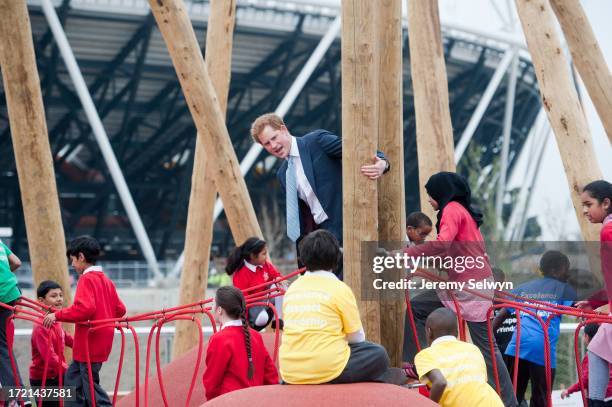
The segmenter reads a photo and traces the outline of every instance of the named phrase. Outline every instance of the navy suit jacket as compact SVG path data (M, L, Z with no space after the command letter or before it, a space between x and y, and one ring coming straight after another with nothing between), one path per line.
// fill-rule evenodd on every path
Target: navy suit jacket
M342 142L339 137L326 130L319 129L311 132L301 137L296 137L297 144L304 173L328 218L327 220L317 227L312 216L310 209L303 200L298 199L300 210L300 238L318 228L326 229L334 235L342 245L342 209L343 205L342 196ZM284 190L286 180L287 160L284 161L276 173L278 178ZM382 152L377 152L377 157L387 160Z

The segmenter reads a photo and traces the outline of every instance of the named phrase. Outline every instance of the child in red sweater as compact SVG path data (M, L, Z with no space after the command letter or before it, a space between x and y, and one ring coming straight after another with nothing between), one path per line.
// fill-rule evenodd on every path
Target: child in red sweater
M256 331L248 327L246 320L246 303L242 292L235 287L227 286L218 289L215 298L215 306L214 313L222 328L210 338L206 355L206 368L203 379L207 401L226 393L248 387L273 384L279 384L279 379L277 370L264 344L261 335Z
M63 357L65 345L72 348L73 344L73 338L69 333L64 330L60 324L54 324L50 329L38 324L33 327L31 340L32 362L29 370L31 386L43 386L43 376L45 376L44 387L59 386L59 377L64 374L68 367ZM44 305L58 310L62 308L64 300L62 288L57 282L48 280L41 282L37 289L37 293L38 301ZM59 401L44 401L45 407L52 407L60 405ZM45 362L48 366L45 375Z
M282 276L268 259L267 245L265 241L255 237L251 237L245 241L242 245L236 247L229 255L226 270L227 274L233 277L233 285L243 291L255 286L264 285L261 287L244 294L248 295L264 291L272 287L264 284ZM254 306L249 308L248 320L252 328L260 331L272 321L272 328L275 328L274 315L270 307L260 306ZM279 325L282 330L282 296L273 298L277 314L280 320ZM288 288L285 281L280 284L284 289Z
M90 391L87 361L86 344L89 343L89 355L94 383L96 406L112 406L108 396L99 383L99 372L103 363L107 360L112 348L114 328L108 327L95 330L90 336L88 325L78 323L122 317L126 312L125 306L119 298L113 283L104 273L101 267L95 265L101 251L100 245L93 237L83 236L70 241L67 253L73 267L80 276L78 283L73 305L64 309L48 314L45 318L43 323L45 327L50 328L56 321L76 323L73 350L73 361L65 375L65 386L75 386L76 405L90 405L92 398Z
M595 336L599 329L599 325L595 323L591 323L586 325L584 329L584 337L585 343L588 347L591 339ZM583 385L588 389L589 362L588 357L588 353L586 353L582 361L582 377ZM578 382L561 392L561 398L563 399L576 392L580 392L580 383ZM612 400L612 377L609 378L605 396L606 400ZM607 401L605 405L612 405L612 401Z

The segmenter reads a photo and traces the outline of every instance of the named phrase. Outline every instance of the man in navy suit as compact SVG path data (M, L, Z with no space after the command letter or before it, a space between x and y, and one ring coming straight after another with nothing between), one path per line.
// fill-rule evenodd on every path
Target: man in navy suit
M271 154L284 161L277 172L278 180L288 194L286 206L287 210L287 234L292 240L297 242L307 234L317 229L325 229L332 233L342 246L342 143L339 137L325 130L315 130L301 137L292 136L281 118L277 114L269 113L258 117L251 127L251 136ZM373 181L389 170L389 164L384 155L379 151L370 164L366 164L361 167L361 173ZM289 190L297 194L297 205L299 209L299 228L291 228L292 212L292 202ZM291 166L295 168L293 182L289 170Z

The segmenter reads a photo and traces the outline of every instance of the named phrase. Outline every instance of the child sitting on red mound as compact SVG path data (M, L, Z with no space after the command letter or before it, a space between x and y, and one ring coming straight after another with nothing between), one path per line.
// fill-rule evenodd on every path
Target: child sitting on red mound
M236 247L229 255L226 270L227 274L232 276L234 286L244 291L257 286L262 286L254 290L248 291L245 295L249 295L262 292L272 287L271 281L282 276L275 267L268 259L268 254L266 242L256 237L251 237L245 241L242 245ZM274 314L271 308L266 306L254 306L249 308L248 313L248 321L251 327L259 331L263 330L271 321L273 330L276 326L274 319ZM274 304L279 320L279 329L282 329L282 296L274 297ZM282 282L281 286L286 289L286 282ZM266 302L264 298L257 302Z
M444 407L503 407L503 403L498 395L487 382L487 371L485 361L478 347L472 344L464 342L458 340L457 318L455 314L446 308L442 307L432 312L427 318L425 328L429 347L422 350L415 356L415 365L420 379L427 384L430 389L430 399Z
M356 300L351 288L338 279L338 262L341 254L337 239L328 231L320 229L309 234L300 241L299 252L307 271L290 286L285 296L284 310L286 319L280 350L280 369L283 381L290 384L339 384L371 381L403 384L407 381L405 373L399 369L389 368L389 358L386 351L381 345L367 341L360 318Z
M45 327L50 328L56 321L76 323L73 350L73 360L65 375L65 387L75 387L76 405L91 405L92 396L90 390L88 371L86 346L89 345L89 356L94 384L95 402L97 407L112 406L108 395L99 383L99 371L111 352L114 333L114 327L108 327L97 329L89 335L90 328L83 322L118 318L124 316L126 312L125 306L119 298L114 285L110 279L106 276L101 267L95 265L102 249L97 240L88 236L81 236L71 241L68 246L67 256L76 272L80 275L73 304L69 307L48 314L43 321Z
M279 383L278 372L263 342L261 335L256 331L248 327L246 319L246 303L242 292L234 287L226 286L218 289L215 298L215 307L214 312L221 329L210 338L206 355L206 368L203 379L207 401L226 393L248 387L275 384Z

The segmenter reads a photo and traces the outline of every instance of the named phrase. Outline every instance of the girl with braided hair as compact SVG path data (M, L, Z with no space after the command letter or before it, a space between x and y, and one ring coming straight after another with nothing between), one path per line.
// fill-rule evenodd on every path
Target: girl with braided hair
M232 277L233 285L244 292L244 291L256 286L261 286L261 287L248 292L247 295L265 291L273 286L272 281L282 276L268 258L267 242L256 237L250 237L242 244L234 248L228 257L226 268L226 273ZM276 328L273 310L268 306L254 306L249 309L249 313L247 319L251 327L259 331L263 330L271 322L272 329ZM283 330L282 311L282 296L274 297L274 303L279 320L279 329ZM287 290L287 285L285 280L278 284ZM269 285L264 285L267 283L272 283Z
M207 401L232 391L253 386L276 384L280 383L276 367L264 345L261 335L256 331L248 326L246 314L246 304L244 296L240 290L231 286L225 286L218 289L215 298L214 313L221 329L210 338L206 354L206 367L203 378Z

